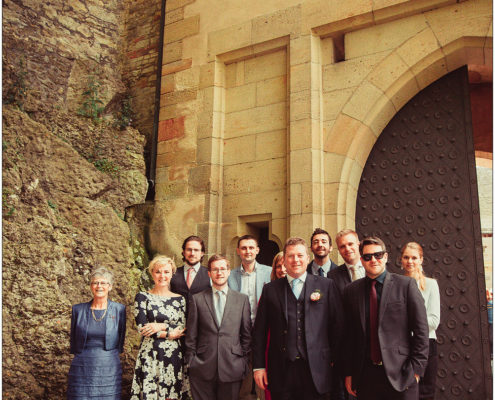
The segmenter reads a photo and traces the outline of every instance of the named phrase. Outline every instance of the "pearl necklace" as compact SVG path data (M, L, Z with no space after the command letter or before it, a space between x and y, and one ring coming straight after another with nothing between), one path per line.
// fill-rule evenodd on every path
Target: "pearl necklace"
M105 316L107 311L107 308L106 308L102 316L98 319L96 317L94 311L94 309L91 309L92 316L95 321L97 322L101 322Z

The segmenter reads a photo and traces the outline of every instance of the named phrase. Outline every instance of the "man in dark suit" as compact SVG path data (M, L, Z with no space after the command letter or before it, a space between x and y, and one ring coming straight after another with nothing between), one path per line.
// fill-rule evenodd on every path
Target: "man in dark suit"
M343 297L344 288L352 282L365 276L365 271L360 259L359 246L359 239L357 233L350 229L339 231L336 236L335 241L340 254L344 260L344 264L341 265L329 272L328 277L334 280L334 282Z
M336 233L335 241L340 254L344 260L343 264L334 269L330 270L328 277L333 280L341 296L343 296L344 288L353 281L365 277L365 270L361 263L359 249L359 241L357 233L349 228ZM334 385L334 390L332 390L332 400L352 400L357 399L346 391L343 372L341 368L334 368L334 381L339 380L339 385Z
M182 254L185 264L177 269L171 280L171 291L180 294L186 298L186 312L188 314L189 304L192 294L198 293L210 286L210 280L207 269L200 264L205 252L205 246L203 240L197 236L189 236L184 241L182 245Z
M366 272L366 277L349 284L344 291L344 308L346 316L346 340L345 381L347 390L360 400L418 400L418 379L423 375L428 355L428 326L424 301L414 279L388 272L386 266L388 256L384 242L376 237L364 238L360 245L361 260Z
M331 364L336 360L341 338L343 319L340 299L332 280L308 274L306 269L309 261L309 256L305 241L300 238L289 238L284 246L284 262L288 275L284 278L273 281L264 286L258 308L253 331L253 367L256 384L262 389L269 388L273 400L286 399L322 399L327 397L331 389ZM267 361L265 355L268 332L270 336Z
M193 295L187 320L185 361L188 366L192 393L195 400L212 400L216 399L233 400L238 399L242 380L247 373L251 339L251 323L250 306L248 296L228 288L227 280L230 274L229 261L222 255L213 255L208 262L208 273L211 279L213 287Z
M311 237L310 247L314 257L312 262L308 264L307 271L310 274L327 277L329 272L338 266L329 258L329 254L332 250L332 240L328 232L320 228L316 228Z

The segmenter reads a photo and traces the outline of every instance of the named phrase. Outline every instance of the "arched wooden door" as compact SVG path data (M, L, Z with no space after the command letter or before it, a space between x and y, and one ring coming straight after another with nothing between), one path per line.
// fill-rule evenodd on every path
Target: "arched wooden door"
M479 208L466 66L443 77L420 92L401 109L378 138L364 168L358 192L356 211L356 227L360 237L376 235L384 239L389 249L389 271L400 273L398 259L401 246L410 240L418 242L424 247L424 265L426 274L438 280L441 294L441 324L437 332L438 337L439 363L436 398L444 400L491 399L492 384Z

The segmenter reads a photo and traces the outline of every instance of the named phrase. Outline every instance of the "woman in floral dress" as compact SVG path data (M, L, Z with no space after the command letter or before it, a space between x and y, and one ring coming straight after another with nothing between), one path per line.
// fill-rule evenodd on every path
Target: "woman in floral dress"
M135 296L134 311L135 319L139 332L143 337L136 363L131 392L131 400L148 400L181 399L185 384L182 359L183 355L179 338L184 335L185 323L185 298L170 291L170 281L176 269L173 260L165 256L156 256L151 262L148 267L154 282L154 287L148 292L140 292Z

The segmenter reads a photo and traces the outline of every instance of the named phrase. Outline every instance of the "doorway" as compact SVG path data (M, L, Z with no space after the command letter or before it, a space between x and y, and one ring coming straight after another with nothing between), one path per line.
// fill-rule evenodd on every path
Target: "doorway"
M356 211L356 229L361 237L375 235L384 239L389 251L389 271L399 273L399 255L402 245L410 241L417 241L424 249L424 268L427 275L438 280L441 298L441 325L437 331L439 359L437 387L437 399L491 399L492 384L480 219L467 67L462 67L438 80L420 92L399 111L380 135L369 156L362 174L357 196Z

